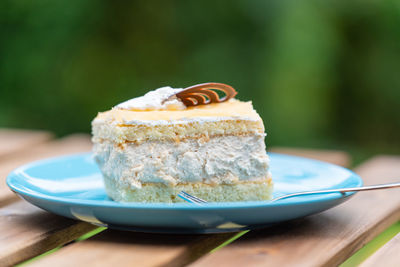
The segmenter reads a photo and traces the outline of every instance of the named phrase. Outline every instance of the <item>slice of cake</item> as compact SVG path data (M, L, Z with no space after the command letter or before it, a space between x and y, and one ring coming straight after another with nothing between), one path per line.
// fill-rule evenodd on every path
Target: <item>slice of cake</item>
M272 189L272 182L269 170L269 159L266 153L264 141L265 136L263 122L252 106L251 102L243 102L232 98L236 93L232 87L224 84L207 83L184 89L174 89L170 87L164 87L120 104L109 111L99 113L92 123L92 127L95 158L102 172L107 193L114 201L135 202L179 202L183 201L176 195L182 190L211 202L261 200L271 199ZM227 95L221 99L215 91L209 89L221 90Z

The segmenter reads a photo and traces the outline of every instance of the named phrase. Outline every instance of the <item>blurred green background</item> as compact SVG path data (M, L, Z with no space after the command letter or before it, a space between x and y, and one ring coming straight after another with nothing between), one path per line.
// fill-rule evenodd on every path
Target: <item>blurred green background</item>
M268 1L264 0L174 1L43 1L7 1L0 1L0 127L33 128L51 130L60 136L76 132L90 132L90 122L98 111L104 111L118 103L162 86L184 87L199 83L212 81L230 84L239 91L238 99L251 100L263 119L268 133L267 144L277 146L296 146L344 149L365 155L369 153L400 153L400 0L375 1Z

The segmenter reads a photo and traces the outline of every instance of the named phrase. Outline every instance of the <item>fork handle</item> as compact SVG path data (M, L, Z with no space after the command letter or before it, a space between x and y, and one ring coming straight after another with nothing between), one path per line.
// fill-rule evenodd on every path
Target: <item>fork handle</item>
M393 188L400 187L400 182L396 182L398 183L393 183L383 184L364 186L360 187L346 188L323 190L309 191L301 192L285 195L272 199L271 201L275 201L292 197L304 195L320 194L327 193L335 193L339 192L343 194L347 192L365 191L376 190Z

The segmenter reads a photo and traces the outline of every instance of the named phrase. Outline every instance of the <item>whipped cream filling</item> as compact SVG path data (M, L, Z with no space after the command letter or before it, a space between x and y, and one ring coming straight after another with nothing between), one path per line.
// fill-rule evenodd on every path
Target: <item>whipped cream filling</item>
M264 179L270 175L268 171L269 159L265 151L264 134L258 134L250 136L227 136L211 138L209 141L200 139L191 139L181 142L162 142L156 141L148 142L138 145L128 143L118 146L109 142L95 143L94 148L95 158L105 176L115 179L116 183L133 188L141 188L142 183L162 183L169 186L173 186L179 183L233 184L243 181L250 181Z
M182 88L172 88L168 86L166 87L162 87L147 93L143 96L131 99L127 101L121 103L113 108L121 109L139 111L162 110L182 110L186 109L186 107L181 100L174 95L179 92L183 90Z

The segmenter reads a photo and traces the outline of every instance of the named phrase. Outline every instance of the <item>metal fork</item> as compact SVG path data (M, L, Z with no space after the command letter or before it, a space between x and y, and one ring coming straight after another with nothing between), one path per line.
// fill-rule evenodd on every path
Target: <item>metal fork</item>
M202 204L206 203L208 202L202 199L191 195L184 191L182 191L177 195L181 198L186 201L191 203Z
M274 198L269 202L274 202L280 200L293 197L305 195L321 194L328 193L340 193L345 194L346 192L367 191L373 190L386 189L400 187L400 182L393 183L374 185L364 186L360 187L346 188L323 190L307 191L289 194ZM179 197L188 202L197 204L201 205L207 203L207 201L192 195L188 194L187 192L181 191L178 195Z

